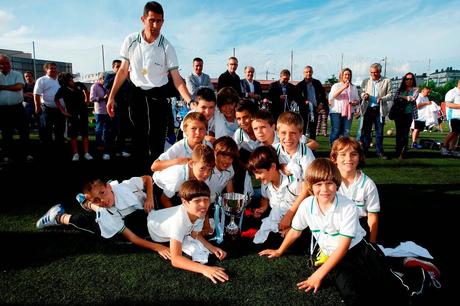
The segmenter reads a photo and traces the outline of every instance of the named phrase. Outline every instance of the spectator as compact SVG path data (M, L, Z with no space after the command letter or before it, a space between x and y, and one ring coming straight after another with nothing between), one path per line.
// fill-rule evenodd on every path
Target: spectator
M270 100L272 101L272 112L275 122L278 118L282 112L291 110L291 102L295 100L296 95L295 86L289 82L290 78L290 73L288 69L283 69L280 73L280 79L270 84L268 95ZM299 112L303 113L302 111ZM296 110L299 111L299 109Z
M233 87L241 98L242 95L241 82L240 78L236 72L236 71L238 67L238 59L235 57L230 57L228 60L227 67L227 71L221 74L218 79L217 89L218 93L223 87L228 87L226 86Z
M207 87L211 89L214 89L210 79L209 75L202 72L203 68L203 60L198 57L193 59L193 71L186 79L186 85L188 90L192 96L192 99L195 100L196 98L196 94L199 88L203 87Z
M246 66L244 70L245 74L245 79L241 80L241 85L242 89L243 97L250 99L252 101L257 104L258 102L261 98L262 92L260 82L254 80L254 74L255 70L254 67L250 66Z

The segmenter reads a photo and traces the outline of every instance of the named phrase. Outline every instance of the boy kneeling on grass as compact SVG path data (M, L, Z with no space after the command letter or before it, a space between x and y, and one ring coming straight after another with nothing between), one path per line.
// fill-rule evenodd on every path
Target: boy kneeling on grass
M227 281L229 278L222 267L203 265L208 262L208 257L210 253L214 254L219 260L223 260L226 256L226 252L221 249L210 244L202 235L203 224L210 204L210 189L206 183L198 180L188 180L181 185L179 192L180 197L182 201L181 205L150 212L147 224L150 235L153 241L162 243L169 242L169 246L171 257L171 263L174 267L195 272L200 273L212 280L214 283ZM182 255L183 252L192 257L192 260Z
M302 201L292 221L292 226L280 247L276 250L269 249L261 251L259 255L266 255L270 258L281 256L286 250L301 234L303 230L309 227L312 233L310 256L317 245L323 255L323 262L318 269L305 280L297 284L298 289L316 293L327 275L333 280L341 296L347 305L365 305L369 304L388 305L392 302L398 304L407 303L408 296L401 282L382 261L374 247L363 239L366 233L361 227L358 220L358 213L354 202L336 192L341 185L341 174L332 161L321 158L312 162L307 171L306 180L307 187L312 195ZM312 244L314 238L317 244Z

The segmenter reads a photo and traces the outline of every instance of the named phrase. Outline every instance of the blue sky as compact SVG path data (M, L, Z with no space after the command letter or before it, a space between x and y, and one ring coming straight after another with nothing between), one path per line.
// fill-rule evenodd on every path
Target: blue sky
M333 74L337 75L343 53L343 66L353 69L353 79L357 82L368 75L369 64L387 58L387 77L400 76L409 71L421 73L451 66L455 69L460 69L460 5L459 1L433 0L377 1L322 1L300 0L256 1L222 0L218 1L194 0L176 0L172 1L161 1L165 11L165 21L162 32L175 47L183 76L191 72L191 60L198 55L204 59L204 71L214 77L225 71L227 58L232 55L234 47L240 63L238 72L242 77L245 64L255 66L257 79L277 79L280 70L291 66L290 54L293 50L293 79L301 80L303 67L308 64L314 66L314 76L322 81ZM102 70L101 44L105 46L106 69L110 69L111 59L118 57L120 46L125 36L141 29L140 17L146 1L102 0L36 0L32 1L0 0L0 48L32 52L32 41L36 41L36 58L73 62L74 72L94 73Z

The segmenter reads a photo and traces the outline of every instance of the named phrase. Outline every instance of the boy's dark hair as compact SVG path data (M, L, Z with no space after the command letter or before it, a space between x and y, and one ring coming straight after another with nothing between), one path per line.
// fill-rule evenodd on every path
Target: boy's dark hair
M57 68L57 64L54 62L46 62L43 66L44 71L46 72L47 69L51 66L56 66Z
M201 162L208 166L213 167L215 166L215 157L213 149L212 149L207 145L203 144L199 144L197 145L196 145L192 152L192 155L191 160L194 162Z
M194 199L194 198L203 197L210 197L210 190L208 186L205 182L196 180L188 180L183 183L182 184L180 188L179 193L180 198L185 199L183 200L190 201Z
M277 122L277 126L281 124L289 125L293 125L297 127L300 131L303 131L304 126L304 122L302 117L299 113L290 111L286 111L281 114L278 118Z
M362 168L365 164L365 157L364 152L359 142L353 138L349 137L340 137L333 142L330 154L330 159L335 163L337 163L337 157L340 151L349 147L350 147L355 150L358 154L359 155L359 159L358 168Z
M163 19L164 17L164 12L162 6L158 2L154 1L149 1L151 2L147 2L144 7L144 16L147 16L149 11L162 15Z
M192 62L199 61L199 62L203 62L203 59L199 57L195 57L197 58L194 58Z
M336 165L330 160L325 158L316 158L310 165L307 170L305 179L307 190L311 194L313 194L312 188L314 184L324 181L332 181L336 184L337 190L340 187L342 180L340 172Z
M251 154L248 161L248 170L252 172L261 169L269 170L273 164L277 165L275 166L278 171L280 168L279 160L277 154L275 150L272 146L262 146L255 149Z
M185 130L188 125L189 125L191 121L197 121L202 122L205 126L206 128L206 119L204 115L198 112L189 112L185 117L183 123L183 129Z
M196 99L197 101L202 100L209 101L207 102L212 102L216 103L216 96L213 90L207 87L201 87L203 88L199 88L196 94Z
M238 147L235 141L231 137L227 136L223 136L214 141L213 147L214 145L214 151L216 156L219 155L229 156L235 159L239 156L239 152Z
M112 67L116 66L114 65L117 64L121 64L122 63L121 60L117 59L116 59L112 61Z
M91 193L92 190L94 186L105 186L107 183L101 179L97 178L90 178L83 183L82 192L82 193L86 194Z
M219 107L219 108L224 105L231 104L235 104L235 105L239 102L239 98L238 94L234 88L228 86L226 87L221 88L217 94L217 107Z
M58 76L58 81L60 85L60 86L64 87L68 85L69 81L73 79L74 78L72 74L67 72L60 72Z
M251 116L251 117L256 113L257 109L254 103L250 100L245 99L241 99L239 103L237 105L235 109L236 112L239 112L248 111Z
M265 121L271 126L275 124L274 118L273 117L271 113L266 110L259 110L252 116L252 120L261 120Z

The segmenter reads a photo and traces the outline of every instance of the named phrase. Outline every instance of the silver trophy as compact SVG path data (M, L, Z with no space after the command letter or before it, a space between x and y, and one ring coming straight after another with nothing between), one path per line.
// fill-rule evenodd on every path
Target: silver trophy
M243 194L237 193L225 193L220 196L221 200L222 207L226 215L230 216L230 222L225 228L226 233L230 235L237 235L240 231L239 227L235 222L235 217L240 216L249 199L249 196Z

